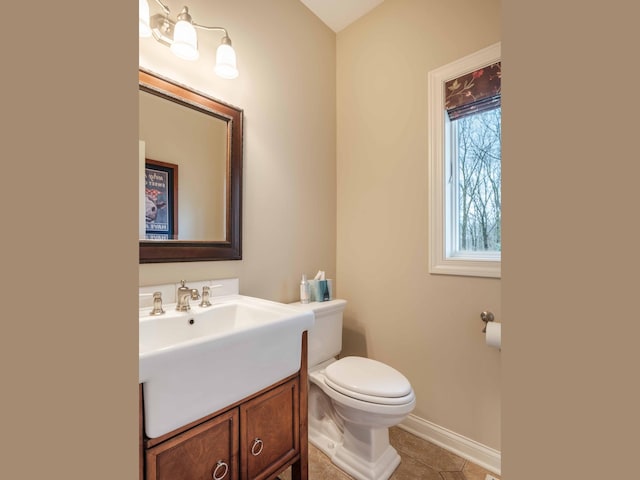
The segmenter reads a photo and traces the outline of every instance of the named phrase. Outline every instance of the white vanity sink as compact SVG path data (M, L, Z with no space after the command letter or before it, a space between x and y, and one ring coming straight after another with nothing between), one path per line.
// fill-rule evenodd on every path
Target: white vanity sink
M177 312L174 305L165 305L165 315L149 316L150 309L141 310L139 336L139 380L143 385L146 434L150 437L157 437L221 409L296 373L300 369L302 332L310 328L314 321L313 312L304 312L284 304L242 295L229 295L215 298L211 307L203 308L193 304L189 312Z

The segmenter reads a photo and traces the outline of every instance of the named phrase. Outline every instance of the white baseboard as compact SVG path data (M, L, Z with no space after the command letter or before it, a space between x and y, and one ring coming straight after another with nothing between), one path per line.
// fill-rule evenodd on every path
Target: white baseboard
M439 446L497 475L501 475L501 452L442 427L414 415L410 414L398 427Z

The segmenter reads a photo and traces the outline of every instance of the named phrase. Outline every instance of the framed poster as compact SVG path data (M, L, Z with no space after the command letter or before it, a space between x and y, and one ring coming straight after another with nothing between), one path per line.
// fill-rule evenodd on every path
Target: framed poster
M146 226L145 239L152 240L169 240L178 238L178 225L177 221L178 209L178 165L154 160L146 158L145 163L145 220Z

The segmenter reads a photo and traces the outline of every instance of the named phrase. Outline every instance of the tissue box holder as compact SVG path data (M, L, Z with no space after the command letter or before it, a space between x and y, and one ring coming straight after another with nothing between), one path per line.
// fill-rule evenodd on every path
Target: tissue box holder
M322 302L334 299L333 298L333 283L332 279L328 279L324 280L309 280L311 293L310 296L310 301Z

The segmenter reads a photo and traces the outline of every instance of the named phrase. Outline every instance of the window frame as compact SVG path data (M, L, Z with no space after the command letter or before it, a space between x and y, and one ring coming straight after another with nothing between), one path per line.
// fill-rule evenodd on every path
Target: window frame
M445 103L444 85L448 81L497 62L501 60L501 44L498 42L474 53L429 72L428 77L428 87L429 195L429 273L440 274L501 278L501 252L452 252L454 227L451 214L451 198L447 184L449 169L446 162L455 140L449 138L448 117L444 107Z

